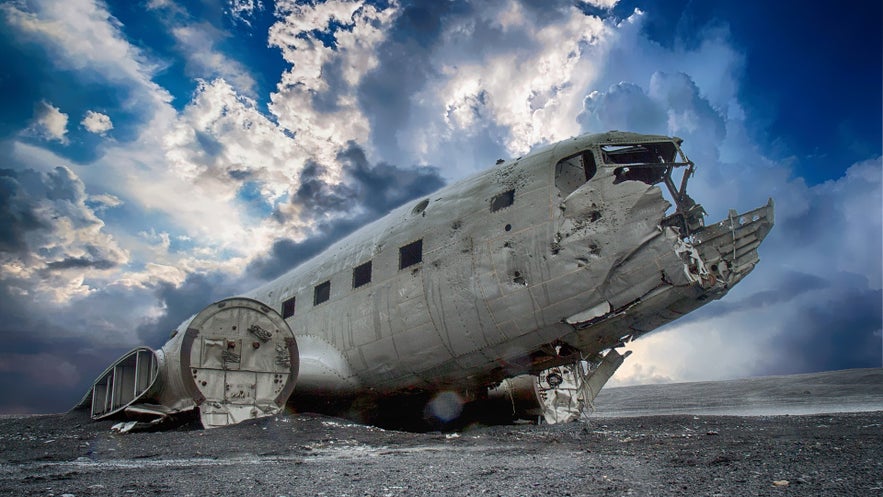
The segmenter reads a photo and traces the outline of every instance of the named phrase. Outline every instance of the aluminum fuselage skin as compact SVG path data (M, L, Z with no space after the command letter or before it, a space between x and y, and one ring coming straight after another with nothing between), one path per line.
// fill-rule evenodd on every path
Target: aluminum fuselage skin
M729 287L753 268L753 261L738 274L709 278L701 262L692 261L682 237L675 228L660 226L671 204L663 198L661 187L640 181L617 181L613 168L599 164L592 178L574 191L563 191L556 183L556 162L588 149L601 158L601 144L679 142L669 137L613 132L572 138L503 163L395 209L385 217L363 227L281 277L245 295L281 312L285 301L295 297L294 314L286 319L296 338L300 354L300 375L292 398L301 394L330 396L368 392L379 394L450 389L466 392L491 386L502 379L573 361L575 352L586 358L649 331L725 293ZM400 270L400 247L422 239L422 261ZM371 260L371 282L354 289L354 268ZM330 298L314 306L315 287L330 281ZM494 198L514 190L512 205L493 211Z

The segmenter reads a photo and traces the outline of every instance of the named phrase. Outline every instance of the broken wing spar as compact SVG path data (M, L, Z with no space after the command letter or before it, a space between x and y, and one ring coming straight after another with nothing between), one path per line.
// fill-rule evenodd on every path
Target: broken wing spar
M562 399L584 411L625 357L616 348L723 295L750 272L758 262L757 248L773 225L773 200L763 207L705 226L705 211L686 192L696 166L682 152L680 138L613 132L572 138L498 165L397 209L352 234L277 279L242 296L212 304L177 328L176 335L158 352L140 346L117 361L97 379L81 404L91 408L93 418L130 415L160 418L197 409L204 427L221 426L278 412L287 404L305 410L367 398L429 398L450 390L466 402L481 402L507 396L515 416L542 413L551 421L567 417ZM562 367L574 378L571 392L554 379ZM521 410L515 398L529 400Z

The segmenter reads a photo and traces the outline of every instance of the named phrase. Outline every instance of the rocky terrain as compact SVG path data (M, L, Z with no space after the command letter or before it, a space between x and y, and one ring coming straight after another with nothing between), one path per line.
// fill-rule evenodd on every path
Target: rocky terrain
M619 496L630 495L683 496L791 495L798 496L883 496L883 410L832 414L741 416L682 414L608 416L600 411L587 422L558 425L523 425L471 427L456 433L413 433L381 429L317 415L290 413L214 430L203 430L192 424L163 432L118 434L110 430L112 422L91 422L85 412L0 418L0 495L76 496L109 495L241 496L321 495L332 496L471 495L563 496L568 495ZM715 384L702 384L698 391L710 396ZM857 381L874 371L861 369L851 377ZM608 408L628 411L623 400ZM607 397L623 395L636 402L630 394L613 391ZM872 391L880 385L868 384L863 390ZM735 390L724 382L717 389ZM779 388L788 379L771 382Z

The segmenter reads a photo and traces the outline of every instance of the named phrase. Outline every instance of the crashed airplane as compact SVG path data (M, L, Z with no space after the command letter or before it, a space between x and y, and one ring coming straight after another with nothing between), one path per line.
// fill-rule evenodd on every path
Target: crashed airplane
M253 291L213 303L181 324L161 349L135 348L100 374L80 405L91 410L92 418L126 417L159 422L181 413L195 413L207 429L280 412L284 407L351 414L369 422L406 408L447 423L464 414L464 408L502 410L507 418L543 416L552 423L568 413L583 411L625 358L617 348L724 295L758 263L757 248L773 225L773 203L706 225L704 210L685 191L695 167L681 149L681 138L613 131L575 137L505 162L402 207L344 238L319 255Z

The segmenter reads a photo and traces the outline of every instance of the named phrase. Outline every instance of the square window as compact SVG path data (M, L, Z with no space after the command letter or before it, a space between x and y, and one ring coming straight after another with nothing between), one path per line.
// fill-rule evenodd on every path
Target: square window
M295 304L296 300L294 296L282 302L282 315L283 319L287 319L295 314Z
M514 189L499 194L492 198L491 203L491 212L495 212L502 209L512 205L514 202Z
M327 281L316 286L314 290L314 305L317 305L326 301L330 299L330 281Z
M422 239L401 247L400 248L400 260L399 269L403 269L421 262L422 260Z
M367 261L353 269L353 288L358 288L371 282L372 272L372 261Z

